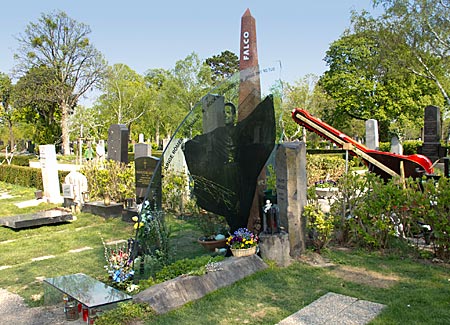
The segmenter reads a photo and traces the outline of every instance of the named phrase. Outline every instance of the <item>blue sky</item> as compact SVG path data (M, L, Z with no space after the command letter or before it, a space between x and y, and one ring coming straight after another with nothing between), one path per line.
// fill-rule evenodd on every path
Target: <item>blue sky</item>
M210 0L172 1L130 0L126 1L82 0L11 0L2 5L2 17L0 21L0 72L10 73L14 64L13 55L18 45L14 37L23 32L29 22L36 22L42 12L47 13L57 10L63 10L72 18L91 27L91 40L95 47L103 53L109 64L125 63L137 72L142 74L150 68L159 68L172 69L177 61L196 51L202 60L226 50L239 54L240 19L248 7L256 21L259 62L263 66L270 66L276 62L281 62L282 67L281 74L282 79L288 82L293 82L310 73L321 75L326 69L323 59L331 42L337 39L349 25L350 11L365 9L372 13L371 0L317 0L313 1L291 0L268 1L264 0L232 0L219 2Z

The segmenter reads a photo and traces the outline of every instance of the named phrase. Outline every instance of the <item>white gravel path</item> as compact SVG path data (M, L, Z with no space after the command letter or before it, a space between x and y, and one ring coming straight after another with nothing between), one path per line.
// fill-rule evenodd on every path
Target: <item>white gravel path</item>
M66 325L73 324L71 325L86 324L81 319L74 321L67 321L65 317L62 304L55 306L51 306L31 308L27 307L23 300L19 295L11 293L6 290L0 288L0 324L29 325L40 325L61 324Z

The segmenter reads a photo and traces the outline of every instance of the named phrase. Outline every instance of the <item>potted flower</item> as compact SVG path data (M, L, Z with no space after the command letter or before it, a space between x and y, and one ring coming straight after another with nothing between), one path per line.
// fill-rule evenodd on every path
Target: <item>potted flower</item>
M240 228L227 238L227 244L231 250L233 255L239 257L243 256L247 256L255 254L259 239L258 236L249 231L247 228Z
M222 248L226 247L226 239L225 235L228 231L228 226L224 217L204 210L202 210L198 216L197 221L198 226L202 234L199 238L198 241L203 247L210 251L214 251L218 248Z

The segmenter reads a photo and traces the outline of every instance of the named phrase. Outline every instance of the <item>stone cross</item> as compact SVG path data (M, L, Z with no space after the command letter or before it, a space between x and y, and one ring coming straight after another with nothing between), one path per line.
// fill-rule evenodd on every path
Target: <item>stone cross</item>
M55 146L53 145L40 145L39 148L40 163L41 167L43 183L44 191L44 195L49 203L62 203L63 199L60 193L60 186L58 174L58 168L57 164Z

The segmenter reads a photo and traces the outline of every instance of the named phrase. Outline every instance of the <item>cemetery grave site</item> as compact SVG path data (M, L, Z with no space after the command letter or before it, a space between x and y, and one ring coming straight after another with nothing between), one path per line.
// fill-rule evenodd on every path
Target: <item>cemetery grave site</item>
M161 149L145 140L144 130L138 130L138 141L130 141L134 129L120 123L108 125L108 139L96 140L79 136L72 162L62 161L55 144L38 144L38 157L7 152L0 170L0 322L17 324L351 324L450 324L450 181L448 147L442 140L441 108L430 104L423 108L423 140L414 152L404 152L401 139L393 137L388 150L381 150L378 120L370 118L364 121L364 141L357 140L301 107L290 107L287 113L277 88L261 86L278 84L280 73L278 65L261 66L258 59L255 19L248 8L241 18L239 69L200 96L168 138L161 141ZM285 139L287 128L296 129L295 137ZM329 148L314 149L311 138ZM23 158L27 166L14 165Z

